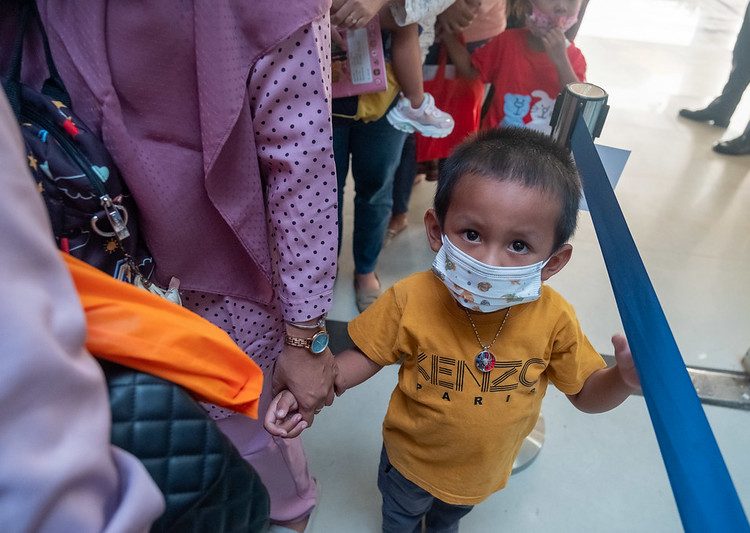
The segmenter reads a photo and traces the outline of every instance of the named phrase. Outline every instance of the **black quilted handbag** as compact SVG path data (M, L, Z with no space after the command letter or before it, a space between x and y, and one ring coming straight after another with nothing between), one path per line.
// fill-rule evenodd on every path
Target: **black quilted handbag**
M178 385L132 369L100 360L107 380L112 414L112 443L139 458L164 495L167 510L152 527L152 531L189 533L258 532L267 530L270 507L268 494L258 475L197 403Z

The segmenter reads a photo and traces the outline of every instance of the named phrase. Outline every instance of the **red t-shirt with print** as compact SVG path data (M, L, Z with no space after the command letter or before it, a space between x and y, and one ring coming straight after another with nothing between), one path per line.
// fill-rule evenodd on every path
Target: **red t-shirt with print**
M562 88L556 68L545 51L533 51L528 44L528 30L524 28L505 30L472 54L472 64L479 72L480 77L484 82L493 84L495 89L492 103L481 127L513 126L528 127L549 133L551 129L549 124L555 100ZM582 53L572 42L566 50L574 72L581 81L585 81L586 63Z

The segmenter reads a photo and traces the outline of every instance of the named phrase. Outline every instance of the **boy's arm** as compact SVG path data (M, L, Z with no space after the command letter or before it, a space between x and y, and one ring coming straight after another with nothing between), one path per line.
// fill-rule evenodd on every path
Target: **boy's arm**
M581 411L589 413L601 413L612 409L620 404L641 386L633 363L632 356L626 338L622 335L615 335L612 340L615 349L616 365L611 367L599 370L590 375L579 393L567 396L572 404Z
M335 356L335 362L338 370L335 382L335 391L337 396L341 395L347 390L365 381L377 373L382 367L371 360L365 354L355 347L344 350Z
M441 36L442 43L446 48L451 61L455 66L457 74L463 78L473 79L478 78L480 73L473 65L471 59L471 55L465 45L459 41L453 33L443 32Z
M570 83L575 83L581 81L576 74L571 64L567 54L567 50L568 42L563 32L558 28L552 28L546 35L542 37L542 42L547 53L557 70L561 86L564 87Z

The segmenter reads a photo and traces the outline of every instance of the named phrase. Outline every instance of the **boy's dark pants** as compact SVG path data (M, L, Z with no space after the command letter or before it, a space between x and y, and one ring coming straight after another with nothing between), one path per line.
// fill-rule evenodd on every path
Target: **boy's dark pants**
M382 512L384 533L420 533L422 516L426 516L426 530L430 533L453 533L458 531L458 521L471 510L473 506L454 505L448 504L436 498L407 479L399 473L397 469L390 464L384 447L382 448L378 476L378 487L382 493L383 501Z

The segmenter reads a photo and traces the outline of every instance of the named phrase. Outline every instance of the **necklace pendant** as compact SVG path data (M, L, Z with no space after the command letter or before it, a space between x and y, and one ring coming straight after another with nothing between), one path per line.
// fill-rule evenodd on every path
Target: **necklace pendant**
M496 362L496 358L489 350L485 348L476 355L475 359L475 363L478 370L484 373L490 372L495 366Z

